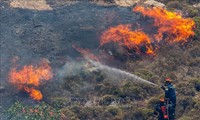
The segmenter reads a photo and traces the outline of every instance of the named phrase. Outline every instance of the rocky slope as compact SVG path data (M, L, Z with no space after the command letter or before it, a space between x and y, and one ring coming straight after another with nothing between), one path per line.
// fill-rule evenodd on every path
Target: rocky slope
M196 36L192 38L190 42L184 46L177 45L171 46L164 46L159 51L157 57L145 56L123 59L126 55L121 54L119 50L115 61L108 61L114 59L110 57L107 62L114 66L130 72L150 81L162 85L164 77L171 77L177 89L177 119L182 120L188 119L195 120L199 118L200 104L200 63L200 23L198 2L194 0L189 2L181 3L177 1L162 1L163 3L151 0L146 1L140 0L86 0L84 1L72 0L0 0L0 29L1 49L0 47L1 56L0 60L1 64L1 72L0 95L1 100L0 107L0 113L4 112L7 114L1 114L0 118L7 119L64 119L79 119L83 120L88 119L124 119L128 120L133 119L139 119L144 120L149 119L153 120L157 118L152 117L153 108L158 100L163 94L162 90L148 85L126 80L117 80L111 79L101 72L85 68L77 75L65 75L61 78L57 77L40 88L44 95L44 99L40 102L31 100L26 93L20 92L14 87L8 83L8 75L9 71L12 66L12 59L16 57L20 58L18 62L20 66L37 62L40 58L45 58L50 61L55 73L61 70L65 69L64 65L73 67L80 63L79 58L82 56L72 46L74 44L95 52L99 49L99 40L102 32L111 26L115 26L119 24L126 24L135 23L141 20L139 15L132 12L132 7L135 3L150 6L161 6L171 10L182 12L185 17L190 17L194 19L196 23ZM77 62L73 62L78 58Z

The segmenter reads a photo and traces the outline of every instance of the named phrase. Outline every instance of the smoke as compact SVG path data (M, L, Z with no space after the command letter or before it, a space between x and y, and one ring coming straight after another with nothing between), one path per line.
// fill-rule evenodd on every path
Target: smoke
M102 64L98 62L96 62L90 59L87 59L90 63L99 69L103 72L109 77L114 77L120 79L128 79L142 82L156 86L158 86L158 85L149 81L143 79L137 76L125 71L115 68L110 67Z
M24 9L15 9L7 7L2 10L3 17L2 18L1 27L4 31L1 31L2 44L0 49L1 51L1 56L0 60L1 66L1 83L8 80L8 74L12 65L9 61L15 56L19 56L21 60L18 63L21 68L25 65L29 64L34 65L38 58L47 58L50 62L51 60L52 70L59 69L54 73L57 74L53 79L55 82L48 81L47 85L37 88L44 92L44 97L51 93L53 97L53 93L50 91L45 92L46 88L52 89L59 94L63 94L64 91L60 92L62 88L56 88L58 81L55 77L61 77L61 78L74 75L79 75L82 70L81 70L84 66L84 62L75 61L71 62L67 62L60 70L58 67L65 61L61 58L64 58L66 54L70 56L75 56L74 52L70 46L75 42L84 48L94 49L98 47L97 36L103 29L108 27L111 25L132 23L137 20L135 14L131 14L130 8L109 7L111 8L96 6L92 4L82 3L71 6L68 6L50 11L32 11ZM8 86L10 87L6 87L6 92L2 93L0 97L3 99L1 105L2 106L1 111L7 106L12 105L12 101L16 100L15 96L7 91L13 87ZM110 75L114 78L119 76L118 73L113 70ZM121 74L122 78L128 77L125 74ZM51 88L49 86L50 83L53 87ZM21 69L17 68L16 71L21 70ZM110 74L109 69L104 70L109 72ZM30 91L28 88L26 91ZM56 91L60 90L59 92Z
M83 62L73 61L71 62L67 62L60 70L59 69L57 73L59 78L62 78L70 76L74 76L80 74L81 70L82 68L83 70L84 65L83 67L84 63Z

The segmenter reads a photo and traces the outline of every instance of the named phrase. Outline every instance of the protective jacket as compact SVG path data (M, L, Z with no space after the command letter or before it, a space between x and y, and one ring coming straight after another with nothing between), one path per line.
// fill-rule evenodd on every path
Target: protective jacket
M155 112L158 112L158 120L168 120L168 116L169 117L167 112L167 108L165 104L166 103L161 103L157 105L155 109Z
M172 103L168 103L170 102L167 100L164 101L166 102L160 102L155 108L154 114L157 115L158 115L158 120L174 120L175 115L174 112L175 112L173 106L172 108Z
M168 84L167 87L166 89L165 87L165 98L170 100L171 101L173 105L172 105L175 109L176 105L176 93L175 89L172 84Z

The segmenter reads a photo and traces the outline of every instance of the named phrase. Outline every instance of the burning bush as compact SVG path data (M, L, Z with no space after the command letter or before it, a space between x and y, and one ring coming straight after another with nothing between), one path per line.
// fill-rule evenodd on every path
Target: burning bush
M131 25L119 25L115 27L112 27L106 31L102 33L100 44L101 46L107 43L113 41L111 42L116 42L120 44L121 45L126 46L127 48L136 50L137 53L141 53L141 46L145 46L146 48L146 53L149 54L154 54L150 39L144 32L138 30L135 31L131 30Z
M161 8L154 7L152 8L146 8L138 6L139 7L135 7L134 10L136 12L140 12L145 16L150 17L154 19L154 26L158 27L158 33L155 35L154 36L155 38L158 42L164 39L167 43L183 42L187 42L187 39L195 34L193 30L195 24L193 20L189 18L184 18L180 15L176 13L172 12L170 12Z
M100 40L100 46L102 46L110 42L118 43L119 45L127 48L132 51L136 51L134 52L138 54L144 53L152 55L155 55L156 50L161 47L163 47L159 45L165 43L170 44L179 43L183 44L187 42L190 37L195 35L194 29L195 23L192 19L188 18L183 18L180 14L173 12L168 11L162 8L156 7L150 8L146 8L139 6L138 6L133 9L134 12L138 12L142 13L142 15L153 19L154 21L153 25L149 25L154 29L157 30L157 33L149 32L151 33L145 33L145 27L142 28L144 29L140 29L132 30L131 24L121 24L117 26L113 27L111 27L103 32L103 33Z
M46 60L42 60L39 65L33 66L35 65L26 65L20 70L18 70L16 66L10 70L9 77L9 82L13 85L17 86L18 89L26 92L29 93L30 97L31 97L35 100L41 100L43 96L42 97L42 93L38 90L34 88L41 86L40 85L42 84L42 80L46 81L50 80L53 76L52 71L51 73L51 68Z

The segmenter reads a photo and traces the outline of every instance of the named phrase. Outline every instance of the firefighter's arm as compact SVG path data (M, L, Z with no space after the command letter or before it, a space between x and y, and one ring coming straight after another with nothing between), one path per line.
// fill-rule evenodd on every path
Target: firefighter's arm
M168 93L169 89L170 88L166 88L163 86L160 87L166 92L164 93Z
M154 110L153 114L157 116L159 115L160 109L158 105L157 105Z
M165 91L166 88L162 85L161 88Z
M153 114L154 115L158 116L160 114L156 111L154 111Z

